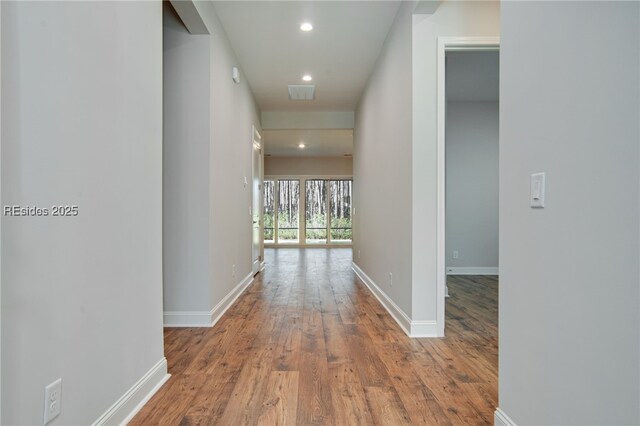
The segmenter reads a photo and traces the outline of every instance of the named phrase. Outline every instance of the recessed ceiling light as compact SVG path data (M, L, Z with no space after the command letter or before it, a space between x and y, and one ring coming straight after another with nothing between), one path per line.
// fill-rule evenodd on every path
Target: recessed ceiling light
M312 30L313 28L312 24L308 22L305 22L301 24L300 29L303 31L307 32Z
M298 146L298 147L302 149L306 147L306 145L302 142L300 142Z
M312 80L312 77L309 75L304 75L302 78L303 81L307 81L307 82Z

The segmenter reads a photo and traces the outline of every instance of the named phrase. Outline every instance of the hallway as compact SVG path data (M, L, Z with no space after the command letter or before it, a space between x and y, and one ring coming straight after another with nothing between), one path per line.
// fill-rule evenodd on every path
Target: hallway
M497 313L498 291L497 281L489 277L461 277L449 279L450 297L447 301L446 337L441 339L409 339L351 270L351 249L269 249L265 250L266 268L213 328L165 328L165 350L171 378L144 407L130 424L135 425L166 424L215 424L228 425L251 424L388 424L491 424L497 403Z

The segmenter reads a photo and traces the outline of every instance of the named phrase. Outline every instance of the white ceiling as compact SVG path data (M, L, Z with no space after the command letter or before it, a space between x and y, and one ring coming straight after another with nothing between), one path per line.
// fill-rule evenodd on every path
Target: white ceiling
M446 85L447 100L456 101L497 101L499 98L499 54L496 50L475 52L447 52Z
M353 153L353 130L349 129L317 129L313 130L297 129L290 129L286 130L263 130L263 137L265 149L265 154L273 156L317 156L321 157L334 156L342 156ZM298 146L300 142L304 142L305 148L301 150Z
M262 111L350 111L354 110L377 58L401 2L397 1L214 1L215 8ZM316 84L316 98L312 101L292 101L288 99L287 84L303 84L302 76L307 73L313 76L312 84ZM309 32L300 31L300 24L306 21L311 22L315 28Z

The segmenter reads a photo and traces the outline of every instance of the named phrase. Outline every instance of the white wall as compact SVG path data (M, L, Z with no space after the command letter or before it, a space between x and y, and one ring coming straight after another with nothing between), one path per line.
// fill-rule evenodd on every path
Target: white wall
M517 425L640 424L639 341L640 323L639 210L640 14L638 2L504 2L502 12L500 143L500 397L500 407ZM528 202L530 173L547 172L547 208L531 209Z
M165 33L165 80L169 86L165 97L166 105L165 116L170 115L165 136L165 150L171 157L166 159L165 193L172 197L165 203L182 202L182 205L170 205L165 220L165 241L168 246L167 255L177 257L172 263L172 274L167 276L165 300L165 319L172 324L191 324L208 325L215 316L207 315L239 284L251 273L252 259L252 217L250 210L252 203L252 124L260 130L259 113L246 78L241 74L241 84L235 84L231 77L232 67L240 67L211 1L196 1L194 10L199 14L210 34L190 35L174 17L170 18Z
M485 268L498 268L498 102L458 101L449 101L447 105L446 126L446 247L446 267ZM459 257L455 260L452 255L454 250L458 251Z
M163 358L162 317L162 176L162 51L161 4L157 2L2 2L2 204L49 207L55 204L78 204L78 217L2 217L2 424L42 424L45 386L62 377L62 413L52 424L91 424Z
M264 129L352 129L354 126L354 112L348 111L263 111L261 115L261 122Z
M0 424L2 421L2 385L1 387L2 379L2 321L1 323L2 316L0 312ZM2 56L1 52L2 48L2 5L0 2L0 82L2 81ZM2 95L2 84L0 83L0 154L2 149L2 101L1 103ZM0 261L0 308L2 305L2 301L1 297L2 291L2 262ZM2 222L0 218L0 260L2 257L2 231L1 233L2 226ZM1 155L0 156L0 189L2 185L2 178Z
M242 279L252 272L252 216L249 211L252 204L251 182L252 170L252 125L256 126L260 132L260 114L246 77L242 75L240 84L234 84L231 77L232 66L240 67L238 61L214 9L213 4L207 1L195 3L210 33L210 57L211 95L210 100L211 122L211 142L209 154L210 165L209 182L210 198L210 243L209 261L212 287L211 298L212 307L222 300ZM236 275L232 276L232 265L236 265ZM249 183L245 188L244 183L245 176Z
M209 201L210 89L209 62L210 48L209 35L193 35L189 33L169 3L165 1L163 15L163 65L163 97L164 103L163 118L163 237L164 311L210 311L211 289L209 259Z
M433 15L412 15L415 3L403 2L356 111L354 151L354 205L357 213L354 218L354 254L361 250L361 259L354 255L354 260L406 315L423 325L421 333L434 334L436 330L436 123L436 49L438 36L478 36L497 35L499 26L499 2L443 2ZM389 285L389 273L393 273L393 286Z
M326 176L351 176L353 173L353 162L352 157L266 157L264 161L264 174L268 176L281 175L303 175Z
M356 212L353 219L354 233L354 261L407 315L411 316L411 276L412 260L411 253L412 229L411 225L412 149L412 86L410 77L412 60L411 37L411 16L415 3L403 2L383 46L382 51L356 110L353 163L354 179L353 195ZM393 273L393 286L389 285L389 273Z
M412 319L422 321L436 321L436 216L437 162L436 103L437 37L442 36L461 36L476 37L499 36L500 1L444 1L433 15L414 15L413 20L413 64L412 69L413 97L412 194L412 273L413 290L412 305Z

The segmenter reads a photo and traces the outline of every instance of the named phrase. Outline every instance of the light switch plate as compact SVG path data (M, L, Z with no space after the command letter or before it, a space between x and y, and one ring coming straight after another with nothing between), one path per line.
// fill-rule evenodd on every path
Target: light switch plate
M531 175L530 190L530 206L533 208L545 208L545 172L540 173L535 173Z

